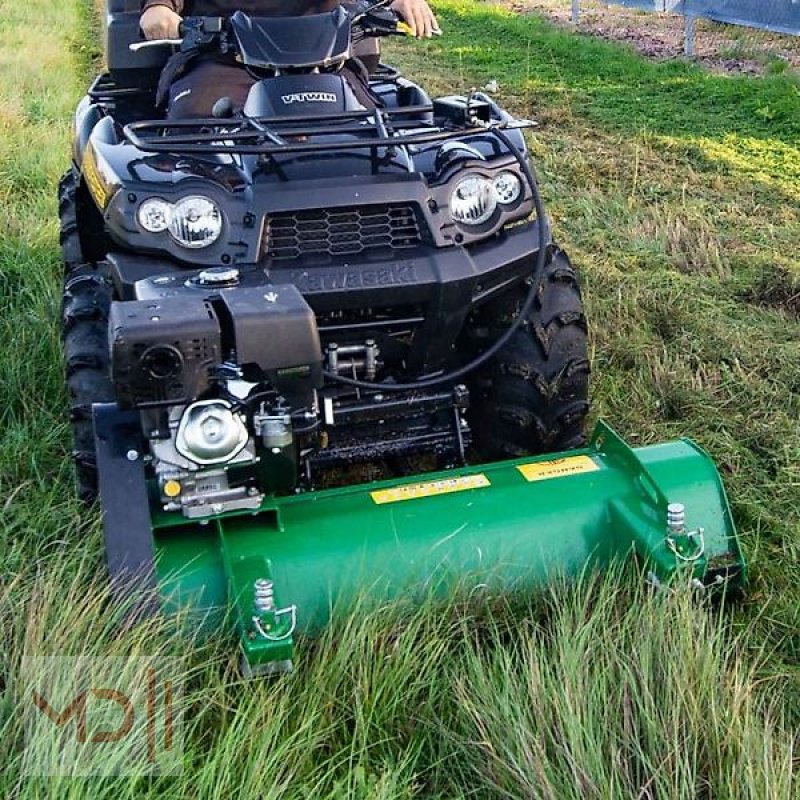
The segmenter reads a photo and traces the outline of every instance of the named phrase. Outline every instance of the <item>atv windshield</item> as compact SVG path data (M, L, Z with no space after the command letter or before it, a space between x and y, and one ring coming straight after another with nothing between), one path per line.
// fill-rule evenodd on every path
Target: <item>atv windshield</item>
M279 70L324 67L343 62L350 56L350 16L339 6L332 12L314 15L290 17L251 17L238 10L230 19L231 29L237 41L242 61L246 66Z

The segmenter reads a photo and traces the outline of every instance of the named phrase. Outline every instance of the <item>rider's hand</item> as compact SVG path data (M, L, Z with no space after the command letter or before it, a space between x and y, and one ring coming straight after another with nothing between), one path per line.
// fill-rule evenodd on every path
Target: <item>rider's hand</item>
M426 0L394 0L390 6L409 26L412 30L413 35L419 38L429 38L435 33L439 32L438 22Z
M142 14L140 18L140 27L144 34L146 39L150 40L157 39L180 39L179 26L183 18L167 6L161 5L149 6Z

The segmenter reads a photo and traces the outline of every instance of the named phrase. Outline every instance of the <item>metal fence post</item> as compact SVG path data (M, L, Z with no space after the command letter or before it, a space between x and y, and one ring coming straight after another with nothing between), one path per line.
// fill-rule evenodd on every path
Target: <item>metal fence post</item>
M691 15L684 15L684 52L686 56L695 56L695 17Z
M572 0L571 20L573 24L578 24L579 20L580 12L580 0Z

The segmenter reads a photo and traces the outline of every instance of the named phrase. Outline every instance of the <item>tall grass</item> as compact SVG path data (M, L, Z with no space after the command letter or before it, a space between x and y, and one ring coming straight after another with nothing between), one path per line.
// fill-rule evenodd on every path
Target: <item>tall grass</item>
M748 617L759 608L763 636L780 643L796 687L796 708L800 699L800 573L788 566L800 559L800 304L800 179L799 96L797 80L782 75L763 79L714 75L681 62L651 63L626 48L553 28L534 15L515 15L502 6L465 0L439 0L436 10L446 34L429 43L393 48L390 59L410 74L421 75L433 92L461 91L497 80L499 102L539 123L529 139L556 235L581 270L590 327L593 412L608 419L631 441L654 441L680 435L690 435L712 453L723 474L752 569Z
M45 585L11 583L0 598L8 650L6 702L0 734L0 755L5 767L2 790L37 797L219 796L332 798L461 797L613 798L632 797L792 798L797 788L795 735L784 713L783 681L763 677L768 653L756 647L751 628L733 632L724 615L710 610L687 593L653 596L628 576L587 577L575 586L558 585L528 601L492 598L416 608L382 607L339 619L319 640L302 642L296 673L276 681L242 682L236 675L236 660L222 642L194 646L169 620L157 619L119 636L104 587L92 563L72 558L49 568ZM185 672L186 688L181 709L185 722L184 772L171 778L76 781L15 778L25 756L20 719L30 676L19 672L21 653L78 653L90 656L137 656L143 653L174 657Z
M797 727L800 722L798 544L798 414L796 289L799 212L789 201L796 187L780 165L796 151L791 82L713 78L686 67L655 67L616 47L595 44L472 2L441 3L446 39L395 51L395 59L436 89L464 88L497 77L503 102L540 118L544 127L531 141L557 228L582 268L593 329L596 406L633 438L652 439L688 431L717 456L731 490L754 577L747 604L732 613L713 611L683 595L651 597L631 578L617 574L551 590L527 601L492 599L420 608L357 608L315 641L301 642L296 673L274 681L241 682L233 643L224 635L202 643L168 619L122 630L104 584L98 516L81 508L71 496L68 429L59 361L59 276L54 184L68 162L70 117L97 45L86 29L90 3L8 0L0 17L0 498L0 795L39 798L101 797L436 798L794 798L800 794ZM163 655L176 659L184 682L185 772L174 778L84 780L23 778L26 748L21 714L31 676L21 670L24 656L43 655Z

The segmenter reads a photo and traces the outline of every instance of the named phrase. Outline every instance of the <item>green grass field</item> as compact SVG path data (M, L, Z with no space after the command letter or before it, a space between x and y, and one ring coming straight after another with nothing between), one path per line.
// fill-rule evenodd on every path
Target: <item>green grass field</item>
M391 44L391 60L436 92L463 90L497 80L501 103L540 122L530 141L556 232L581 269L591 325L594 410L636 443L689 434L713 454L727 484L752 576L746 601L736 607L713 612L683 596L652 599L625 574L554 588L540 597L421 608L365 610L339 622L319 641L301 644L297 672L276 682L242 682L231 642L222 637L199 646L162 619L122 633L105 593L99 520L73 500L59 340L60 273L55 194L58 177L68 167L71 114L94 69L96 26L91 0L8 0L0 14L0 499L0 794L5 797L74 797L461 798L797 798L800 794L800 253L800 86L792 77L738 78L712 75L682 63L651 64L623 48L580 37L472 0L436 3L445 36L432 42ZM176 778L27 779L21 712L26 690L24 655L134 656L145 653L176 657L186 678L184 772Z

